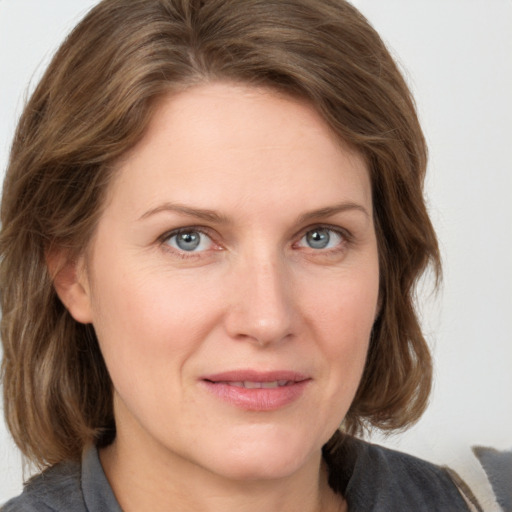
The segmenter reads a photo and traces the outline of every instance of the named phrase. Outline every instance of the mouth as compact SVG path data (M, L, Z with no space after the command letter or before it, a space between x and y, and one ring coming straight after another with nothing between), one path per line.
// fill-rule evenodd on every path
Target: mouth
M236 370L203 377L201 381L207 390L217 398L235 407L250 411L273 411L292 404L299 399L312 379L307 375L298 372L284 371L262 372L251 370Z
M271 381L267 382L255 381L221 381L216 383L221 383L226 385L231 386L248 389L274 389L280 387L287 386L295 384L295 381L280 380L278 381Z

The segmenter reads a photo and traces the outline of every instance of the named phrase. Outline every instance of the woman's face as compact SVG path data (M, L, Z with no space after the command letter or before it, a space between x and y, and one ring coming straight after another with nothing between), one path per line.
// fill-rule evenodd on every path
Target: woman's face
M371 187L365 162L359 155L338 143L316 111L305 103L264 90L219 83L198 86L162 100L143 140L124 158L109 193L81 278L86 301L74 317L93 323L114 387L117 442L181 467L194 467L232 478L276 478L290 475L319 457L320 449L342 421L353 399L362 374L378 300L378 255L372 213Z

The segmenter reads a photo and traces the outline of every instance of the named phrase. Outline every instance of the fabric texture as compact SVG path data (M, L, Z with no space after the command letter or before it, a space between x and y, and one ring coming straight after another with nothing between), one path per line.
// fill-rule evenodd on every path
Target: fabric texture
M417 458L349 437L341 437L332 450L324 450L324 457L329 468L329 483L334 490L344 495L348 503L349 512L434 512L465 512L469 510L446 470ZM97 449L91 448L85 452L81 463L64 463L56 465L30 480L20 496L11 500L1 508L2 512L122 512L102 469Z
M497 501L502 508L504 512L512 512L512 450L504 451L499 451L495 449L487 447L477 446L473 448L473 452L479 460L486 473L495 493Z
M330 453L324 450L324 457L328 464L330 472L329 483L334 490L344 495L347 501L349 512L460 512L470 510L451 478L447 470L423 460L400 452L364 442L354 438L340 435L338 441Z
M84 452L81 463L65 462L50 468L29 480L20 496L9 501L1 508L1 512L122 512L104 473L99 458L97 449L93 447Z

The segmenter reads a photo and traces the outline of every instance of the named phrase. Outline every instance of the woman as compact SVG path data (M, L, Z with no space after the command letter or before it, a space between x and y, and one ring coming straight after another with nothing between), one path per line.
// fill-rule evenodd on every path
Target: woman
M403 429L417 420L426 406L431 384L431 359L413 307L414 285L429 263L440 273L438 246L421 194L427 152L410 93L381 39L353 7L338 0L206 0L106 0L93 9L64 42L25 109L15 137L2 200L1 262L3 373L6 420L16 442L28 459L48 469L29 483L21 496L8 503L3 510L302 510L468 510L465 500L446 471L418 459L367 444L352 437L367 428Z

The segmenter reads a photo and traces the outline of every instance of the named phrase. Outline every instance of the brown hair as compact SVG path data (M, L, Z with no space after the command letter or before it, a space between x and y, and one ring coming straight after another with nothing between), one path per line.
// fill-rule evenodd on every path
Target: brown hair
M403 428L418 419L426 406L431 384L431 358L414 309L414 285L430 262L439 276L440 262L436 238L424 204L422 189L426 165L426 147L410 92L378 34L354 7L340 0L107 0L94 7L61 46L23 112L13 143L1 205L0 270L5 414L11 433L26 457L42 465L79 457L86 442L108 443L115 434L111 384L92 326L75 322L56 296L44 256L53 247L64 248L75 256L85 249L93 233L116 161L141 138L157 99L168 92L206 81L227 80L273 88L306 99L317 109L339 137L366 157L371 176L381 275L380 313L374 325L366 367L355 399L345 419L344 430L354 433L371 426L389 430Z

